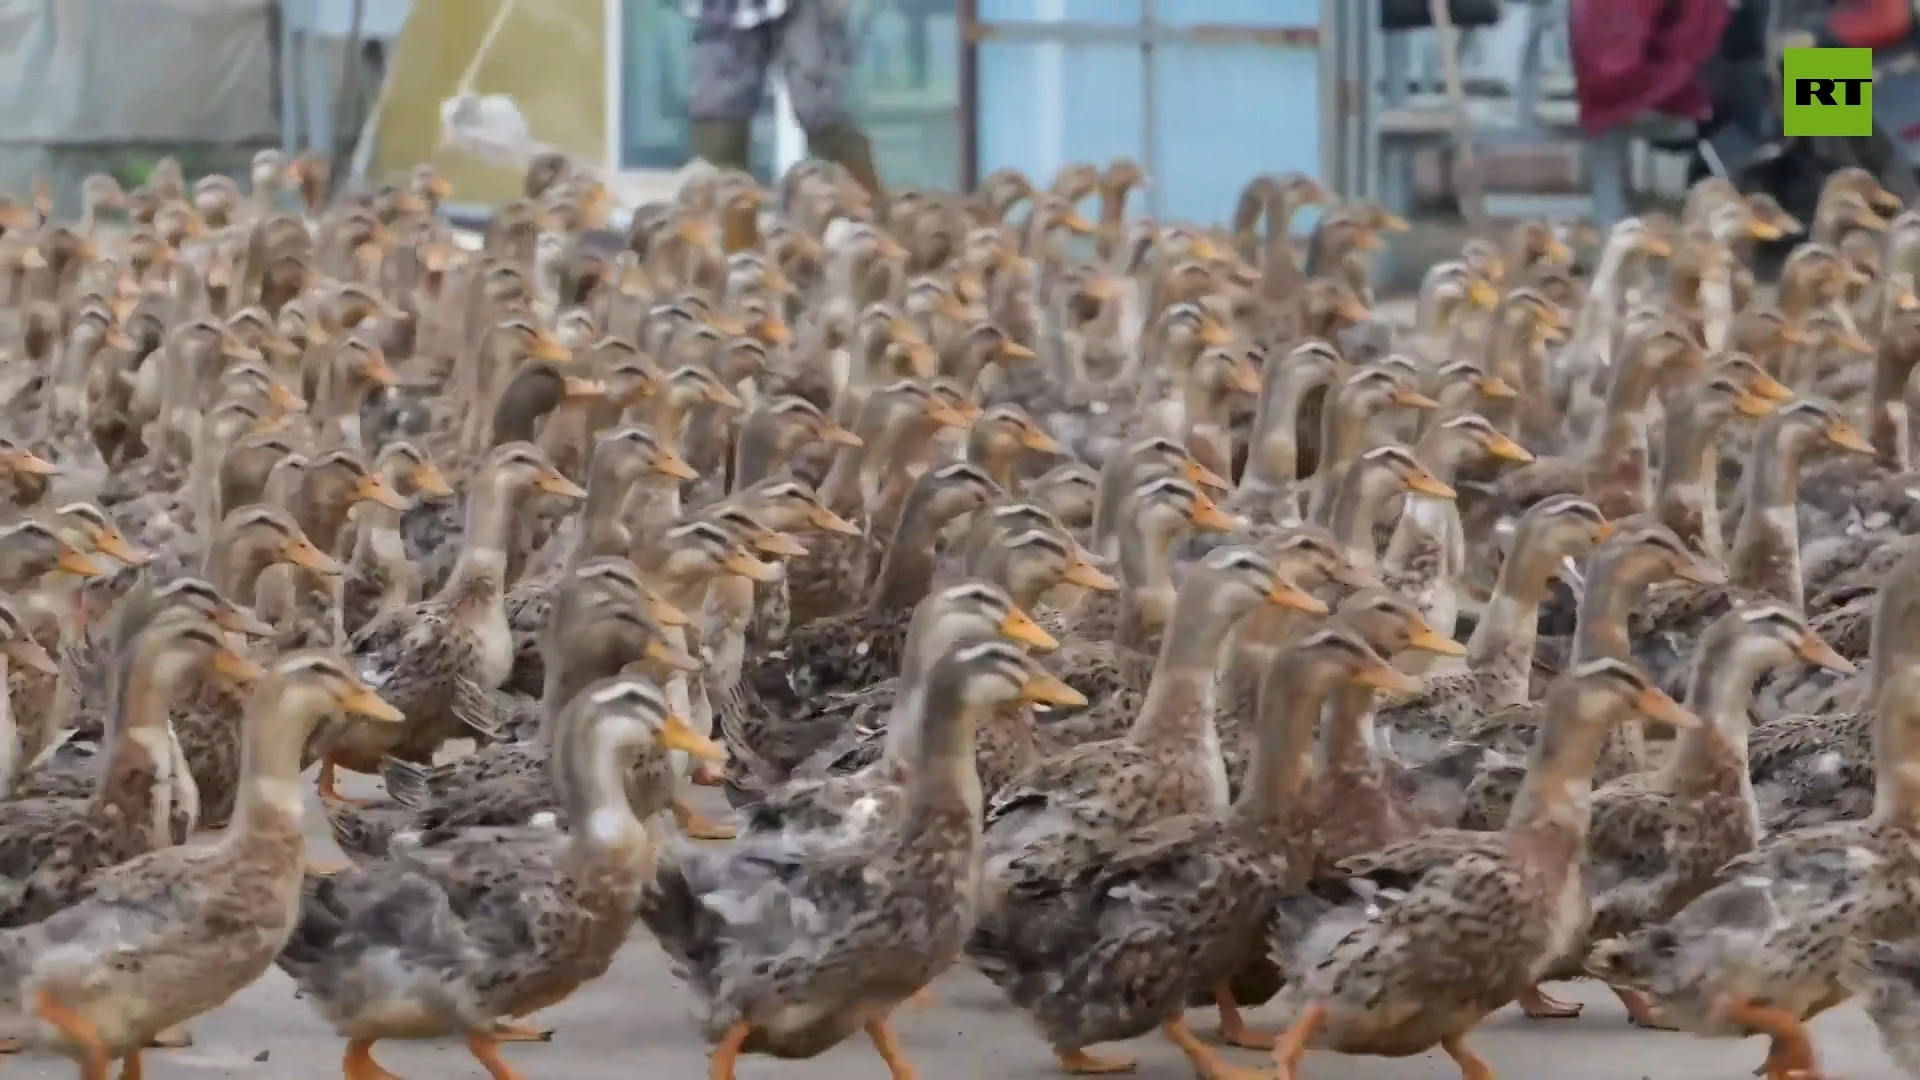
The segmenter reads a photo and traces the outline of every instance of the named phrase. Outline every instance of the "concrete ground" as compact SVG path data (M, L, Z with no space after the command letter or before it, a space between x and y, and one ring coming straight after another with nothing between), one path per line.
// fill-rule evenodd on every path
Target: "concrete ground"
M557 1031L552 1043L510 1045L506 1055L529 1080L622 1080L705 1076L705 1047L689 1020L687 1003L660 950L639 928L606 977L534 1020ZM1609 994L1595 983L1555 984L1553 995L1587 1002L1587 1014L1572 1020L1530 1021L1511 1008L1489 1019L1471 1042L1507 1080L1746 1080L1765 1052L1762 1041L1714 1041L1631 1028ZM276 969L217 1011L194 1023L195 1046L145 1054L147 1080L309 1080L338 1075L343 1044ZM1034 1080L1055 1075L1048 1049L988 982L962 965L934 986L937 1004L898 1013L899 1039L924 1080ZM1832 1012L1815 1026L1826 1075L1858 1080L1898 1077L1871 1025L1857 1007ZM741 1080L885 1080L887 1070L864 1038L857 1037L813 1061L789 1063L744 1057L738 1070ZM1353 1059L1315 1052L1302 1064L1302 1080L1453 1080L1460 1074L1438 1051L1407 1060ZM375 1051L382 1064L405 1080L484 1080L485 1072L457 1042L381 1044ZM1182 1054L1156 1036L1123 1046L1140 1061L1138 1076L1152 1080L1185 1080L1193 1075ZM67 1080L77 1073L66 1059L29 1054L0 1062L4 1080ZM317 858L337 856L316 806L309 816L308 834ZM1228 1050L1232 1062L1263 1068L1269 1059L1250 1051ZM1215 1019L1210 1009L1191 1014L1195 1031L1210 1036ZM1280 1021L1269 1010L1255 1010L1249 1019L1269 1026ZM348 792L365 793L369 785L348 784ZM709 812L725 812L716 798Z

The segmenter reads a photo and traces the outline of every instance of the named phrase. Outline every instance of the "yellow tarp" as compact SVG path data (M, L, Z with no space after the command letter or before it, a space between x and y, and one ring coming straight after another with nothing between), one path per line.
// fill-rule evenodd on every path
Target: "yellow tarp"
M506 94L514 98L535 139L590 162L602 162L606 153L605 0L519 0L479 67L472 90L476 94ZM410 16L396 46L389 77L393 82L380 124L370 182L377 183L420 162L431 159L454 185L451 202L496 205L521 194L521 174L479 161L457 149L439 149L441 102L453 96L502 0L413 0Z

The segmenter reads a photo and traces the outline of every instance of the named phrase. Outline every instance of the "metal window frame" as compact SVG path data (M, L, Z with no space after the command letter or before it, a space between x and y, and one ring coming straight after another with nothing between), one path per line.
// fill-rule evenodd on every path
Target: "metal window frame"
M983 22L979 17L979 0L958 0L960 148L962 190L974 190L979 183L979 45L990 42L1029 44L1100 44L1138 47L1141 53L1142 169L1154 174L1158 111L1154 93L1155 53L1160 46L1250 44L1276 48L1311 48L1319 53L1322 95L1322 165L1330 179L1341 156L1333 145L1334 126L1345 113L1343 94L1326 92L1339 86L1327 53L1328 40L1319 26L1283 26L1222 23L1173 25L1156 21L1155 0L1143 0L1140 21L1132 24L1020 21ZM1355 6L1342 0L1321 0L1322 24L1335 25L1342 9ZM1158 189L1148 189L1149 209L1157 214L1161 195ZM1335 44L1348 36L1337 30L1330 36Z

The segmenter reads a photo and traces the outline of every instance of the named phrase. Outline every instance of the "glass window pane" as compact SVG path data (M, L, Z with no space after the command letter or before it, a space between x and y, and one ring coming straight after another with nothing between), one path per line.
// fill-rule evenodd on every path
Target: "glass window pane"
M851 82L855 111L873 144L879 173L887 185L954 189L960 183L957 1L951 0L857 0L852 9L853 27L860 50Z
M1222 24L1286 27L1311 27L1320 25L1321 0L1154 0L1154 17L1157 22L1172 26Z
M1156 120L1150 170L1154 173L1153 204L1155 213L1167 218L1219 222L1230 219L1241 186L1256 173L1294 170L1317 176L1320 171L1319 93L1317 57L1313 50L1242 45L1207 45L1164 46L1153 51L1153 86Z
M620 169L680 169L691 156L686 110L691 24L681 12L679 0L623 0L622 15ZM751 154L755 173L764 181L771 177L774 155L772 96L770 90L755 121Z
M983 22L1009 21L1028 22L1075 22L1109 24L1134 24L1142 18L1142 0L978 0L978 18Z
M1080 160L1103 164L1122 155L1144 161L1142 84L1144 76L1141 50L1130 46L1041 43L983 42L979 48L979 170L982 176L999 168L1016 167L1043 184L1064 164Z

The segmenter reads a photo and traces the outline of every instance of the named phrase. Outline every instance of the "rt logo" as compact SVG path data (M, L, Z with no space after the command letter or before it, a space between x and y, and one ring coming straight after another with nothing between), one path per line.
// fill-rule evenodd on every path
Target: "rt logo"
M1873 52L1864 48L1788 48L1783 50L1784 88L1783 116L1785 136L1871 136L1873 132Z

